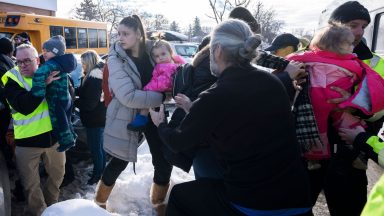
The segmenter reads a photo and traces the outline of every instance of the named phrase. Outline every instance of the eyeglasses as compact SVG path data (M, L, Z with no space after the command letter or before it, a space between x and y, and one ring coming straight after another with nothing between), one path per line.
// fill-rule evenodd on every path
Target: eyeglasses
M30 65L33 60L34 59L32 59L26 58L28 59L21 60L17 60L16 63L18 66L22 66L22 65L26 66Z

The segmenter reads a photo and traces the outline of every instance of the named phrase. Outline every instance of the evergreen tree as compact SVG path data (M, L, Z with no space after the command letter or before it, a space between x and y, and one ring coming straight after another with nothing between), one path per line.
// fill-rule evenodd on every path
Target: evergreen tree
M76 18L83 20L87 20L91 21L94 20L98 20L97 14L98 14L97 8L98 6L92 1L94 0L82 0L84 1L80 3L80 7L76 7L75 11L76 15L75 14Z
M204 32L202 30L200 22L200 19L196 16L194 20L194 22L192 32L192 36L200 36L204 34Z
M171 31L180 32L180 30L179 25L175 22L177 21L173 21L170 25L170 29Z

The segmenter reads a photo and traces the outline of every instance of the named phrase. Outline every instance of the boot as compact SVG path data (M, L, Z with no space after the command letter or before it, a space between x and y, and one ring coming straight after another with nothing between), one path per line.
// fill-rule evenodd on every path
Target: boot
M100 206L101 208L106 209L106 204L109 196L114 186L115 185L109 186L105 185L102 180L100 180L97 186L96 191L95 200L94 200L96 204Z
M167 202L168 201L166 196L170 185L169 184L162 186L164 185L159 185L155 183L152 183L150 191L150 198L151 202L153 205L154 209L155 209L158 216L163 216L166 214L165 213Z

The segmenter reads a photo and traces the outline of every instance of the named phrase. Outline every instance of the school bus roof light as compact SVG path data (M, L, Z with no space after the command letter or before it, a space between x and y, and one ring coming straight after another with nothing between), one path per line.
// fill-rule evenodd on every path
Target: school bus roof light
M18 24L20 20L20 15L8 15L6 19L5 26L13 27L18 25Z

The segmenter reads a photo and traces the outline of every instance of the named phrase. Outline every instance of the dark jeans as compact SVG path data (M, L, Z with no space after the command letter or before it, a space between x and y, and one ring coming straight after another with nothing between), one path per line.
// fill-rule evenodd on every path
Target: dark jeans
M154 173L153 182L159 185L166 185L169 183L172 170L172 165L168 163L168 162L164 157L162 152L163 144L158 134L157 127L150 121L147 125L146 129L144 133L147 140L152 157L152 163L154 167ZM128 162L113 157L106 167L103 174L102 179L105 185L109 186L113 185L118 177L128 164Z
M195 179L205 178L218 179L223 179L224 168L219 164L219 163L211 148L209 147L200 147L196 152L195 157L193 161L193 166L195 177Z
M93 176L95 176L100 177L102 174L105 167L106 161L106 157L105 152L103 148L103 137L104 127L98 127L96 128L86 128L87 138L87 142L92 155L93 165L94 165L93 170Z
M333 158L330 160L320 162L322 166L320 169L309 171L311 187L312 205L315 205L318 196L323 188L329 210L332 216L359 216L367 200L367 180L366 171L353 168L351 161L348 162L339 158Z

